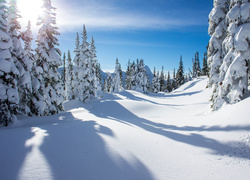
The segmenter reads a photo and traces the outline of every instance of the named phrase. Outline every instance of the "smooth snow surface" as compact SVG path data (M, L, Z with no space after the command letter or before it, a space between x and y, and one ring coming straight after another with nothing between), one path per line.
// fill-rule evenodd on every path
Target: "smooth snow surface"
M172 93L146 94L133 91L126 91L119 93L105 94L103 99L93 101L85 104L78 101L70 101L65 103L66 112L54 116L44 117L19 117L19 121L10 127L0 129L0 180L54 179L59 180L79 179L90 180L157 180L180 179L214 179L250 179L250 131L249 110L250 98L246 97L238 104L225 106L216 112L210 112L209 107L210 89L205 89L208 79L203 77L187 83Z

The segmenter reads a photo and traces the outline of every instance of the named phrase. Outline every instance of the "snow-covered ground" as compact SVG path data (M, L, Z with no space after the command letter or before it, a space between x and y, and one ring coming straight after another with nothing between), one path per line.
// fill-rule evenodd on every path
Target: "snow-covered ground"
M19 117L19 121L12 126L0 129L0 180L12 180L16 179L27 180L39 179L74 180L137 180L202 179L250 179L250 118L249 114L250 97L246 97L243 101L235 105L228 105L216 112L209 111L210 89L205 89L207 82L207 78L203 77L189 82L170 94L144 94L133 91L126 91L119 93L105 94L103 99L84 104L78 101L65 102L65 112L54 116L33 118L29 117Z

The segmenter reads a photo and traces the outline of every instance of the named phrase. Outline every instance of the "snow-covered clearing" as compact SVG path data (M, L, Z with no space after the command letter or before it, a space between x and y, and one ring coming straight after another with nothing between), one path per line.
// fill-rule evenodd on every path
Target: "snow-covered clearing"
M0 180L7 180L22 179L20 180L38 179L75 180L79 179L94 180L156 180L179 179L250 179L250 127L249 112L250 98L246 97L243 101L235 105L228 105L216 112L209 112L209 101L211 89L205 89L208 79L203 77L187 83L171 94L143 94L133 91L125 91L120 93L106 94L103 99L84 104L78 101L65 102L66 111L55 116L33 118L27 117L19 117L19 121L10 127L0 129Z

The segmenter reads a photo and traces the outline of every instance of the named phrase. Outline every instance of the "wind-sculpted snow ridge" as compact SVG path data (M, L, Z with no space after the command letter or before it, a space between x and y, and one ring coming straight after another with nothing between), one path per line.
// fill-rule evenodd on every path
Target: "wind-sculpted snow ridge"
M145 94L134 91L125 91L118 93L104 94L104 98L84 103L74 100L65 103L65 112L50 117L19 117L18 123L0 129L0 166L5 168L0 168L1 179L49 179L62 180L66 179L117 180L155 180L178 179L238 179L242 180L250 178L250 133L249 110L250 98L246 95L244 100L234 105L227 105L215 112L210 112L209 103L211 89L206 89L208 78L201 77L185 84L173 92L156 94L150 93Z

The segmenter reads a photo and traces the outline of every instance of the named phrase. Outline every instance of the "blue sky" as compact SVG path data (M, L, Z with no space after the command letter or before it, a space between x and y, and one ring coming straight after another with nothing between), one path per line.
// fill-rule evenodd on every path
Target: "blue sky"
M161 70L161 66L164 66L165 71L173 71L174 68L178 68L180 56L183 55L184 66L186 70L192 67L192 59L196 51L200 52L200 60L202 57L209 40L208 31L208 15L212 8L213 0L70 0L52 0L52 5L57 8L57 23L61 34L59 37L60 49L64 52L71 51L72 58L74 56L73 52L75 45L76 32L81 33L83 24L87 25L86 26L89 42L92 36L94 37L96 44L98 60L101 64L102 69L114 69L116 57L118 58L122 66L122 69L126 70L126 65L129 59L132 61L137 59L144 59L145 62L152 70L155 66L157 70Z

